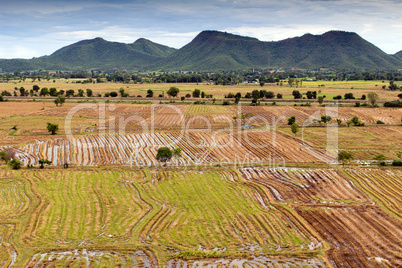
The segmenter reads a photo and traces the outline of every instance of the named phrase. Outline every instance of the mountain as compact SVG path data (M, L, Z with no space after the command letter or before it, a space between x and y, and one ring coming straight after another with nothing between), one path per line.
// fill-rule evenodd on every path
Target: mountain
M286 68L295 67L309 69L326 68L345 69L394 69L402 66L402 61L385 53L375 46L354 33L339 31L331 31L321 35L313 35L309 34L276 42L263 42L252 38L214 31L203 31L194 40L163 60L162 69L203 70L233 70L257 67L262 68Z
M90 40L84 40L62 48L56 51L49 56L45 56L28 60L17 59L13 60L0 60L0 67L5 71L14 71L42 69L49 70L67 70L98 69L109 69L118 68L122 69L127 68L143 68L149 65L150 62L155 62L173 53L176 49L158 44L146 39L141 38L131 44L127 44L116 42L110 42L98 37Z
M396 57L396 58L402 60L402 50L400 51L393 55Z
M5 60L0 60L0 67L5 71L36 70L40 69L51 70L80 70L94 68L104 70L109 70L114 68L125 69L137 68L150 71L157 70L167 71L180 70L203 71L227 71L242 70L252 68L282 68L287 69L293 67L308 69L329 68L340 70L369 69L374 70L392 70L402 68L402 51L392 55L387 54L355 33L340 31L330 31L321 35L306 34L300 37L289 38L285 40L272 42L265 42L254 38L216 31L202 31L191 42L178 50L141 38L130 44L107 41L101 38L81 41L58 50L49 56L45 56L28 60L19 59Z

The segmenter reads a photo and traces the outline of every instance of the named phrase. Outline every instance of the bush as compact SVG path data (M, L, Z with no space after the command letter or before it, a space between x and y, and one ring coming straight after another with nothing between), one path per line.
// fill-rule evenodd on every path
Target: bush
M109 97L110 95L109 91L108 93L107 91L104 95L104 97Z
M279 99L282 99L283 97L284 96L280 93L278 93L276 97Z
M230 102L226 100L224 101L223 101L222 105L230 105Z
M4 100L3 96L0 95L0 102L3 102Z
M398 101L385 102L384 105L384 107L402 107L402 102L398 100Z
M16 170L21 168L21 164L22 164L20 160L16 159L13 158L8 164L11 168Z
M356 102L355 105L355 107L360 107L361 103L360 105L360 102Z
M345 101L347 99L355 99L355 96L354 98L353 93L346 93L344 96Z
M291 125L296 122L296 120L295 116L293 116L288 119L288 123L286 124Z
M176 97L180 91L179 88L173 86L172 88L171 86L167 92L168 95L172 97Z
M332 98L335 100L339 100L343 98L341 97L343 96L339 95Z
M385 124L383 121L379 120L378 119L376 123L379 124Z
M400 160L395 160L392 162L392 166L402 166L402 161Z
M110 92L109 96L110 94L110 97L117 97L118 95L118 93L113 91L114 92Z

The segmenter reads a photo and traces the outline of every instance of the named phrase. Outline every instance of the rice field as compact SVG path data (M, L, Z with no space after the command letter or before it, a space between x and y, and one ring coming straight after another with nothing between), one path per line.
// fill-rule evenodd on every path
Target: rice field
M52 161L52 165L60 166L66 163L79 166L117 165L144 166L154 166L159 164L155 158L158 148L166 146L172 149L177 147L182 149L182 157L172 158L171 165L181 166L211 164L234 164L268 163L272 164L281 163L329 162L335 160L329 156L313 149L307 144L286 135L273 131L229 132L225 131L215 132L199 132L187 131L185 132L163 132L120 135L95 135L73 136L66 139L49 139L44 141L38 140L34 143L21 147L4 146L3 148L14 152L24 165L38 165L39 159L46 159Z

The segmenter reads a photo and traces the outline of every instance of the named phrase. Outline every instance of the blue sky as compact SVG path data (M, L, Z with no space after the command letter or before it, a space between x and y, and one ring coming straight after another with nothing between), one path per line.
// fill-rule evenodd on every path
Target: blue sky
M342 30L355 32L388 53L392 54L402 50L402 0L241 0L154 0L117 0L113 1L99 0L41 0L0 0L0 58L30 58L50 54L62 47L84 39L102 37L107 40L130 43L141 37L149 39L155 42L177 48L181 47L189 42L202 30L218 30L243 35L255 37L263 41L274 41L302 35L306 33L321 34L330 30Z

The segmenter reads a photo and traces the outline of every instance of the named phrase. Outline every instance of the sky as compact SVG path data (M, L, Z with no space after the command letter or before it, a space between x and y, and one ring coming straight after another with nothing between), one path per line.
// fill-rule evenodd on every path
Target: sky
M0 58L29 58L49 55L61 47L86 39L101 37L109 41L131 43L140 38L145 38L157 43L176 48L180 48L190 42L199 33L204 30L217 30L257 38L262 41L276 41L309 33L314 34L321 34L331 30L339 30L355 32L387 53L392 54L402 50L402 0L193 0L83 0L0 0Z

